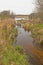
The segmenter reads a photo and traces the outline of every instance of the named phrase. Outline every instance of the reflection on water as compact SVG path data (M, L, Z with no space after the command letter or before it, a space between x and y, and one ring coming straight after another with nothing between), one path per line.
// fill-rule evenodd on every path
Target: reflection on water
M30 37L31 33L31 32L26 31L22 28L19 28L18 26L18 35L17 40L17 44L19 44L25 47L25 49L27 45L28 46L29 42L33 47L32 40L33 40L31 36Z
M17 40L16 44L19 45L23 46L25 49L28 55L29 53L31 57L30 58L31 63L34 65L43 65L43 51L42 51L38 48L34 46L33 42L33 38L31 36L31 32L26 31L22 28L21 27L17 27L18 29L18 33Z

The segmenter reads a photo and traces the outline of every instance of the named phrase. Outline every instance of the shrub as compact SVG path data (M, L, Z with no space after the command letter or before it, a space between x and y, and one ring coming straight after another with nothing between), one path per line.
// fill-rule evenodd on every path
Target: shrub
M33 25L34 24L29 23L25 23L24 25L24 29L28 31L30 31L32 29Z

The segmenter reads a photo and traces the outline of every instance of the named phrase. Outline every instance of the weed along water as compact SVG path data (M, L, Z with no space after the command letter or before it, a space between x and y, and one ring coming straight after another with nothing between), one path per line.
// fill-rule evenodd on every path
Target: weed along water
M29 56L29 60L32 65L43 65L43 51L40 50L42 49L40 49L35 46L34 46L33 42L33 38L31 36L31 31L29 31L29 32L24 30L24 28L17 26L18 32L17 40L16 45L18 45L23 46L23 47L26 51L27 55Z

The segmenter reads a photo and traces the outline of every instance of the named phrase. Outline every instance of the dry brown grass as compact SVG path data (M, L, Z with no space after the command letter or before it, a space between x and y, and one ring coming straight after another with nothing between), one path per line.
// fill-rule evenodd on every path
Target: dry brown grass
M15 27L16 23L15 20L14 20L10 18L6 19L0 20L0 45L3 44L5 44L5 39L1 39L2 33L2 32L4 29L11 30Z

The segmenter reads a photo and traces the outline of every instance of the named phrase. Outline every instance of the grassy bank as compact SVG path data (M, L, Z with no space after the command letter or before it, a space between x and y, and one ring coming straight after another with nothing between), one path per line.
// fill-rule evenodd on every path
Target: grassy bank
M27 22L29 23L25 23L24 25L24 29L28 31L31 31L33 39L34 39L34 43L36 43L43 46L43 24L37 23L39 24L34 24Z
M34 42L39 44L42 45L43 45L43 24L36 24L33 26L32 33L32 37L34 38Z
M0 21L0 65L30 65L28 62L27 57L23 48L19 46L14 47L13 44L15 43L16 39L16 38L18 34L17 28L15 28L15 21L12 19L4 19Z

